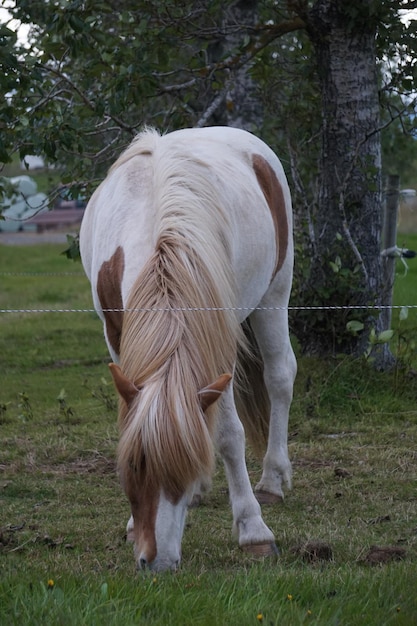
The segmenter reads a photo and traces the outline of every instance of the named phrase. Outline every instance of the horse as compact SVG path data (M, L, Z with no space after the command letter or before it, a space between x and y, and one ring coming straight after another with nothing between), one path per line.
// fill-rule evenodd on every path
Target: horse
M283 500L285 488L291 488L291 466L287 448L288 418L297 366L289 338L288 309L293 267L292 213L289 188L280 160L264 142L246 131L229 127L188 128L163 134L145 127L118 158L87 204L80 231L80 251L84 269L91 284L94 306L103 323L105 338L112 361L109 366L119 398L117 463L120 481L130 503L131 515L127 525L127 539L133 541L136 567L153 571L176 570L180 565L182 540L188 506L199 499L210 484L217 452L223 459L233 517L233 530L240 547L249 554L264 556L277 554L274 534L262 519L261 505ZM263 457L261 481L252 490L245 459L246 437Z

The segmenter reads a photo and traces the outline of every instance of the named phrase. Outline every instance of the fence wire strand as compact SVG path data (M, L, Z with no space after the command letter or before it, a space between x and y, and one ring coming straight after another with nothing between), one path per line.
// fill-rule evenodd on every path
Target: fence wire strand
M149 312L181 312L204 311L210 312L231 311L238 311L243 312L252 311L331 311L364 310L375 311L403 309L416 309L417 305L327 305L305 306L290 305L288 306L264 307L192 307L160 308L113 308L103 309L102 313ZM0 314L52 313L97 313L96 309L92 308L63 308L55 309L5 308L0 310ZM86 277L84 272L28 272L0 272L0 276L15 277L23 276L28 277L69 276Z
M321 306L287 306L265 307L186 307L164 308L116 308L102 309L102 313L150 312L200 312L205 311L209 312L232 311L326 311L359 310L416 309L417 305L372 305L374 306L361 305L351 306L335 305ZM29 313L97 313L96 309L92 308L80 309L71 308L53 309L0 309L0 313L6 314Z
M82 276L86 278L86 275L82 272L32 272L26 271L28 272L0 272L0 276L16 277L19 276L41 277L52 276L76 276L80 277Z

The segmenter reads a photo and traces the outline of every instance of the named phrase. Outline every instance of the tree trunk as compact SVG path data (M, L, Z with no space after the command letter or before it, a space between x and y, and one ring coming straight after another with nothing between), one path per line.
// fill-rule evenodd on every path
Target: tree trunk
M383 303L383 269L380 251L382 208L378 86L375 46L376 25L368 14L370 0L360 0L361 14L356 18L344 0L317 0L307 16L307 31L315 49L322 94L322 150L319 197L312 246L312 262L306 303L313 305L355 306L373 306ZM330 354L339 352L352 353L364 351L368 341L370 328L374 327L377 334L382 328L382 321L377 311L353 310L309 312L300 325L304 334L300 339L307 352ZM363 321L365 329L359 339L346 331L346 323L351 320ZM387 346L383 346L378 355L379 365L383 367L392 360Z

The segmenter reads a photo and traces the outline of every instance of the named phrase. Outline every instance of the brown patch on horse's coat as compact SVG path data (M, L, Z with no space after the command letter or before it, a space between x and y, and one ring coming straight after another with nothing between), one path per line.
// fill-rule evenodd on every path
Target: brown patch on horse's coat
M286 209L285 200L282 187L274 171L265 158L255 153L252 157L253 167L259 184L265 197L271 213L275 229L277 252L277 257L273 277L279 271L283 264L286 256L289 232Z
M108 340L116 353L120 355L120 345L123 317L123 311L105 311L105 309L123 309L121 286L124 270L124 253L123 249L120 245L109 260L103 263L98 274L97 283L97 292L100 303L104 313Z
M109 366L116 388L120 396L124 401L128 408L129 408L137 394L139 393L139 389L130 381L123 375L121 369L118 365L114 363L110 363Z
M131 477L127 479L127 484L124 485L126 493L130 501L134 522L133 534L138 557L144 553L148 564L151 564L155 559L157 555L156 532L155 528L156 524L156 519L159 501L159 491L152 483L139 487L134 475L132 471Z
M223 374L213 383L202 389L199 393L200 405L204 413L216 400L218 400L223 392L226 388L232 378L232 374Z

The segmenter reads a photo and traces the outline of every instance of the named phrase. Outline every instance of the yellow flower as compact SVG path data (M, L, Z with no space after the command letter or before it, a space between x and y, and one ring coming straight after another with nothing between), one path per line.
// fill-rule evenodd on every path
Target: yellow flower
M287 600L290 601L294 600L293 599L293 596L290 594L287 595Z
M154 580L152 581L154 585L155 584L157 583L157 578L156 577L152 579Z
M50 589L54 587L54 583L55 584L53 579L49 579L47 584Z
M261 613L260 612L257 616L257 620L260 622L264 621L263 620L263 614Z
M307 610L307 616L311 616L312 615L312 611L311 610Z

